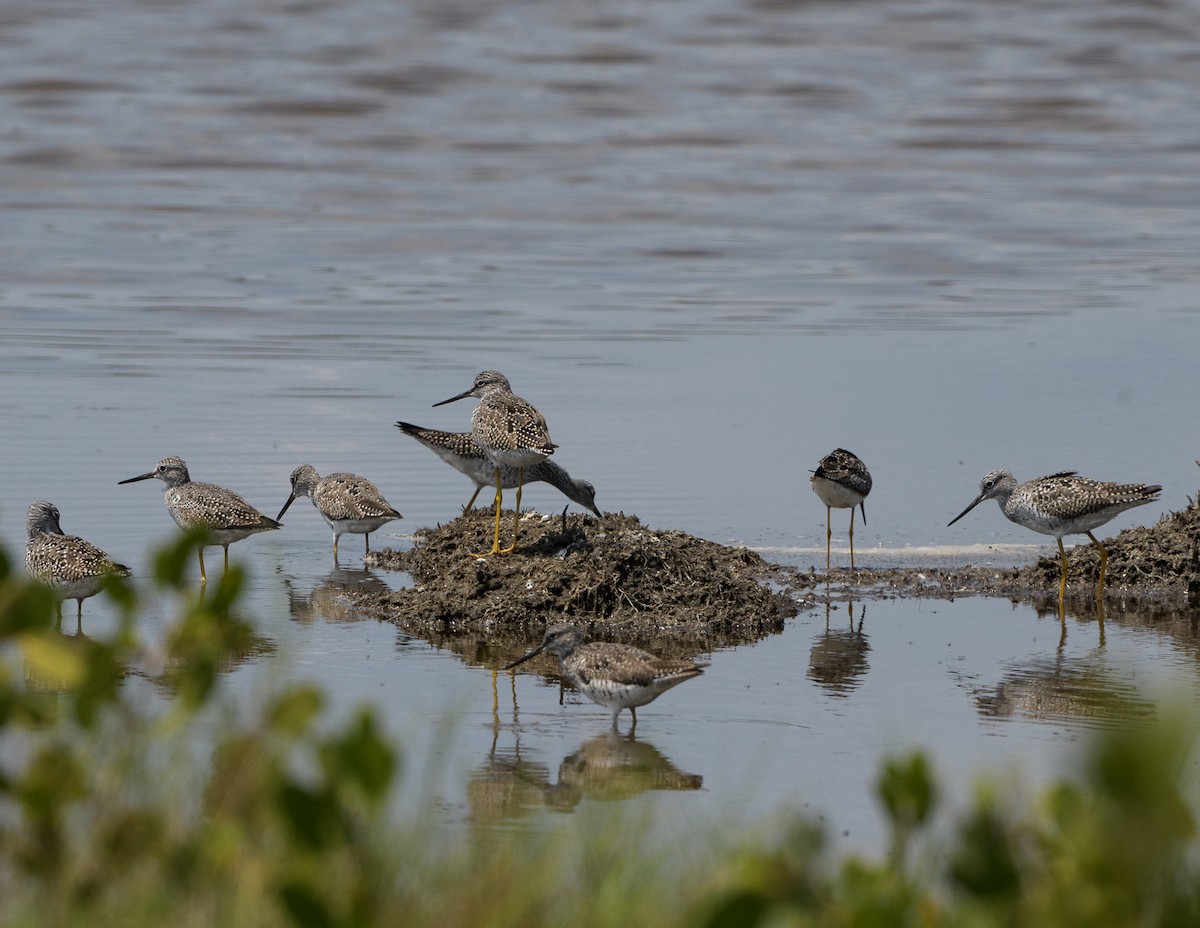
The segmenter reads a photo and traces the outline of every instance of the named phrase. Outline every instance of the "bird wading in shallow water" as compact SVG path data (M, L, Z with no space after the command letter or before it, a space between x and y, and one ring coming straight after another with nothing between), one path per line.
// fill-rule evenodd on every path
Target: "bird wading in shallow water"
M444 461L471 479L476 485L476 490L464 508L464 512L472 507L481 489L494 482L495 466L477 442L471 432L447 432L422 427L401 421L395 423L404 433L414 438ZM572 478L566 470L551 460L547 459L526 467L524 474L524 483L539 481L550 484L572 501L602 518L602 512L596 507L594 486L586 480ZM502 489L516 489L520 477L518 469L510 466L500 467Z
M186 463L180 458L175 456L162 459L153 471L119 481L119 485L156 478L165 484L164 500L169 514L184 531L204 531L207 535L207 544L221 546L224 550L224 566L228 570L228 546L255 533L281 528L281 524L261 513L235 492L214 484L191 481ZM201 583L207 583L202 548L198 549Z
M403 517L385 499L375 485L365 478L349 473L334 473L321 478L313 466L305 464L298 467L291 474L291 494L276 517L277 521L281 519L296 498L308 496L321 516L332 529L334 562L338 560L338 540L343 533L364 534L365 552L369 551L369 534L388 522Z
M1062 472L1019 483L1008 470L998 469L990 472L981 480L979 496L948 524L952 525L985 500L995 498L1007 519L1039 533L1055 536L1062 566L1058 600L1060 613L1064 608L1068 563L1061 537L1072 534L1085 534L1100 551L1100 566L1096 594L1098 602L1102 599L1108 552L1092 533L1093 529L1105 524L1121 512L1156 500L1162 488L1155 485L1102 482L1079 476L1076 472Z
M526 468L546 459L557 447L550 439L545 419L530 403L513 393L506 377L497 371L483 371L477 375L471 388L457 395L433 405L437 407L471 396L481 400L472 414L472 435L494 465L493 478L496 490L494 541L490 554L506 554L515 550L517 539L516 522L512 545L504 550L499 547L502 498L502 468L506 466L516 467L518 474L515 510L518 517Z
M839 448L824 457L810 478L812 488L827 508L827 572L830 568L831 508L849 508L851 512L849 535L851 569L855 570L853 538L854 507L860 507L865 525L865 499L872 487L872 478L863 462L851 452Z
M603 642L587 642L581 630L571 625L558 625L547 629L540 646L502 669L509 671L544 651L559 657L561 674L581 693L591 701L610 710L614 729L621 709L629 708L635 729L637 723L636 708L650 703L665 691L702 673L707 664L683 659L662 659L638 648L623 644Z
M61 599L77 600L77 622L81 623L83 600L97 594L108 576L130 577L131 569L115 562L101 549L82 538L64 534L60 525L60 513L56 506L44 500L32 503L27 514L27 542L25 550L26 571L32 579L50 588L59 598L59 617L61 621Z

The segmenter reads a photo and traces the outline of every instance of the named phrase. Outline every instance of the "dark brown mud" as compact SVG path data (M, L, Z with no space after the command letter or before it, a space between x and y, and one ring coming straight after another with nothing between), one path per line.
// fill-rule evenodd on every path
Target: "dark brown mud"
M428 640L485 635L527 643L552 622L575 622L595 637L631 643L655 642L657 652L665 654L659 641L675 642L681 654L694 654L724 645L756 640L781 629L798 608L795 582L786 582L783 569L747 549L724 546L678 531L650 529L633 516L609 514L602 519L577 514L546 516L528 511L522 518L518 550L506 556L472 557L490 548L494 522L491 512L478 508L445 525L418 531L412 550L385 550L368 555L369 566L408 572L413 586L397 591L356 596L357 605ZM512 513L503 514L502 545L511 539Z
M770 563L749 549L724 546L678 531L653 529L628 515L523 515L517 551L506 556L472 556L489 549L493 525L492 513L480 507L443 526L419 530L411 550L384 550L368 555L368 566L411 574L412 586L399 590L347 590L356 607L431 641L485 649L474 659L489 664L519 652L549 624L566 621L581 625L592 637L648 645L664 655L692 655L718 647L757 640L782 629L787 619L827 598L857 600L910 597L949 599L970 595L998 596L1043 607L1056 600L1060 565L1056 553L1026 566L844 569L824 573L799 571ZM1152 526L1129 529L1108 541L1107 600L1115 606L1130 599L1169 606L1195 605L1200 596L1200 510L1193 504ZM1098 551L1088 541L1068 548L1068 600L1093 601L1099 563ZM503 514L502 544L510 539L512 513Z

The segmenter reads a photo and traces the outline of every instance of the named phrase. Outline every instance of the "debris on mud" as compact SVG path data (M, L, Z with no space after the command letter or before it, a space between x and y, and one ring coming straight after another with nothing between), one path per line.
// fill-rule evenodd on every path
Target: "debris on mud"
M951 599L967 595L994 595L1043 606L1056 597L1060 565L1056 553L1027 566L838 569L826 574L774 565L748 549L728 547L678 531L649 529L634 516L608 513L604 516L523 514L517 552L503 556L472 556L489 549L494 525L492 512L480 507L443 526L419 530L411 550L385 550L368 554L368 566L408 572L413 585L399 590L368 588L346 591L355 608L397 624L401 629L437 644L450 644L470 661L494 665L519 655L550 623L578 623L591 637L637 644L667 656L690 656L722 646L751 642L782 630L787 619L815 604L818 592L825 601L901 598ZM1129 529L1105 542L1109 555L1106 591L1113 599L1181 600L1200 605L1200 508L1192 504L1152 526ZM1098 571L1099 553L1087 541L1068 547L1068 598L1082 602L1092 597ZM513 515L503 514L502 538L510 538Z
M591 636L637 644L653 642L656 652L667 656L659 642L675 642L684 654L757 639L778 631L798 611L797 601L772 582L782 570L748 549L728 547L681 532L652 530L633 516L609 513L604 516L523 514L517 551L505 556L475 557L471 553L489 551L494 524L492 512L482 508L470 511L446 525L419 530L411 551L384 550L368 555L368 565L408 572L414 581L410 588L362 597L357 604L428 640L440 635L498 635L525 643L537 637L548 623L579 623ZM511 538L512 512L503 513L502 538Z
M1200 604L1200 508L1190 499L1188 508L1164 516L1156 525L1127 528L1114 538L1102 539L1108 554L1105 590L1109 597L1149 599L1186 599L1192 605ZM950 598L963 595L992 595L1033 602L1057 598L1061 565L1056 551L1026 566L869 570L859 580L858 598L868 594L891 597ZM1099 551L1085 538L1074 544L1075 536L1064 540L1068 562L1068 597L1092 598L1099 571Z

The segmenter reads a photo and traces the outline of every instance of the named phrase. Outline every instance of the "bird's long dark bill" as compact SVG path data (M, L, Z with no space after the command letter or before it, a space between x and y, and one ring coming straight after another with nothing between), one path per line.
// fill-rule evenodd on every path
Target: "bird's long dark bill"
M147 473L137 476L118 481L118 485L122 485L153 478L157 476L155 470Z
M297 496L291 495L278 514L275 518L275 521L279 522Z
M543 651L545 645L541 645L524 656L509 664L502 668L504 670L508 670L514 668L519 665L524 663Z
M433 408L460 400L470 395L473 388L447 399L434 404L433 403Z
M982 502L984 498L982 495L978 497L947 525L949 527L959 520L974 508L981 502Z

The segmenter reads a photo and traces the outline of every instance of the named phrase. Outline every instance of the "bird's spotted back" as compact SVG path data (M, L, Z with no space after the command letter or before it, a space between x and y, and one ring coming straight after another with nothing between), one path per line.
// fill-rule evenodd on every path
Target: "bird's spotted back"
M823 458L814 472L814 477L821 477L839 484L864 496L870 493L873 483L871 476L864 463L854 454L839 447Z

